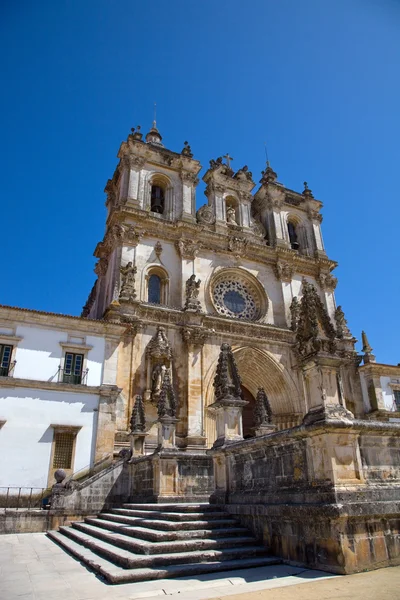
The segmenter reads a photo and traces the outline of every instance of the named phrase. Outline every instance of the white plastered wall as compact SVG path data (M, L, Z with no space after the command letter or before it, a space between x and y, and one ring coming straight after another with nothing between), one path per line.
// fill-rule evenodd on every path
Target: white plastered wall
M18 325L16 329L16 335L22 338L18 343L15 356L16 364L12 374L14 378L31 379L37 381L57 381L58 375L58 369L66 352L59 342L68 343L68 336L83 338L83 345L92 347L87 353L86 367L89 369L86 382L87 385L100 386L102 379L105 344L105 339L100 336L86 336L79 332L74 332L73 324L70 331L65 331L25 325Z
M29 388L2 388L0 392L0 421L6 421L0 431L0 486L13 486L46 487L49 472L51 452L54 430L50 425L63 425L81 427L77 435L73 471L75 472L92 464L94 449L94 434L97 408L99 399L98 395L79 393L73 394L69 393Z

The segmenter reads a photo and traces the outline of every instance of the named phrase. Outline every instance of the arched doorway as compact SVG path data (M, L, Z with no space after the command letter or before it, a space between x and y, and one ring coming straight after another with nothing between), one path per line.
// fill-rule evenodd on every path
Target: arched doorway
M241 387L242 391L242 396L244 400L249 403L243 408L242 418L243 428L243 437L246 439L254 436L254 417L255 399L253 395L246 387L242 385Z

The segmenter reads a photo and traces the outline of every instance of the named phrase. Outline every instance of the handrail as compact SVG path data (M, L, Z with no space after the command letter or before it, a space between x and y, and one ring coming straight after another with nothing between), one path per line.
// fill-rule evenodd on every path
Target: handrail
M50 488L23 486L0 486L0 509L29 509L35 508L40 509L44 509L47 504L46 500L51 491ZM26 493L22 492L26 489Z

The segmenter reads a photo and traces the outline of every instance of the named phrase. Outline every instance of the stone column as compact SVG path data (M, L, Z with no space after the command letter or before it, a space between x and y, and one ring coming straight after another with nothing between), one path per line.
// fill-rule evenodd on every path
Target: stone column
M193 449L204 448L206 444L206 438L204 435L204 410L203 387L203 348L204 344L210 335L210 331L199 327L185 327L182 331L182 337L187 346L187 449Z
M116 420L115 411L116 401L121 389L114 385L103 384L100 389L97 424L95 452L94 462L96 463L107 458L111 464L113 458Z

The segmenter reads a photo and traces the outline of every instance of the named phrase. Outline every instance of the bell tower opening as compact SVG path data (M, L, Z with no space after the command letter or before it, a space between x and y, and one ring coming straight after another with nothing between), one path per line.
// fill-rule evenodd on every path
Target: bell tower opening
M245 407L244 405L242 416L243 430L243 434L244 440L254 436L254 428L255 426L254 417L255 399L253 395L246 387L242 385L241 387L242 391L242 398L249 403Z
M163 188L159 185L152 185L151 190L151 211L160 214L164 214L165 197L165 193Z

